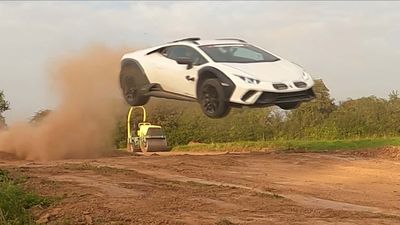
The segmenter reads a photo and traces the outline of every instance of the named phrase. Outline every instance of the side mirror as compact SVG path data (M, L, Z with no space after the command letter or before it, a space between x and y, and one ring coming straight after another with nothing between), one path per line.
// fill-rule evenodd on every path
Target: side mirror
M183 58L179 58L175 61L179 64L187 65L187 69L191 69L193 67L193 63L192 59L185 57L181 57Z

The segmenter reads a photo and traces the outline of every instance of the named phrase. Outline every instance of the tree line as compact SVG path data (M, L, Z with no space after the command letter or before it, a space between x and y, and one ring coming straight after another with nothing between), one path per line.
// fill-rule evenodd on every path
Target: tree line
M289 111L280 110L276 107L258 108L234 108L227 117L220 119L210 119L203 114L198 103L185 102L162 99L153 99L145 106L148 113L148 121L154 124L162 126L165 131L169 145L173 146L191 143L206 143L250 141L287 140L299 139L316 140L385 137L400 136L400 97L398 91L392 91L387 98L380 98L373 96L365 97L337 102L330 96L329 90L321 80L317 80L314 89L317 96L315 100L302 104L299 108ZM124 115L116 126L115 137L115 146L120 147L125 147L126 135L126 119ZM0 125L5 122L1 113L9 108L9 103L5 101L3 92L0 92ZM32 117L31 122L36 124L51 112L47 110L41 110ZM141 119L141 115L135 114L139 120Z
M321 80L317 80L314 89L317 96L315 100L302 104L299 108L289 111L280 110L276 107L258 108L260 109L249 108L233 109L227 117L220 119L210 119L203 115L197 103L183 102L177 102L172 100L154 99L146 106L148 113L149 122L162 126L167 134L169 144L173 146L187 144L192 142L207 143L245 141L291 140L296 139L318 140L381 137L391 137L400 135L400 98L398 92L392 91L387 98L380 98L373 96L365 97L337 102L330 96L329 90ZM121 147L125 146L125 120L120 121L116 136L116 145Z

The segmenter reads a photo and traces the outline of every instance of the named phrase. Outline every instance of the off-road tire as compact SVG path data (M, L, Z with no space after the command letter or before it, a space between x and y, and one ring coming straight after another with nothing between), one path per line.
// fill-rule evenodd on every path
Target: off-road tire
M148 82L146 76L138 63L134 62L128 62L130 63L123 64L121 69L120 76L120 84L124 98L127 103L132 106L138 106L145 105L149 100L150 96L145 96L141 93L140 89Z
M207 116L211 118L221 118L225 116L229 113L231 108L226 100L226 96L220 81L214 78L211 78L206 80L202 83L200 87L199 100L203 113Z

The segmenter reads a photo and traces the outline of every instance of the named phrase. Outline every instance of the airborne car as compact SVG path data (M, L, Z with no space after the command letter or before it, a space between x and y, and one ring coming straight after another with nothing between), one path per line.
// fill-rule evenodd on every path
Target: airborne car
M296 108L303 102L312 100L315 96L312 88L314 84L313 79L299 66L242 40L232 39L202 40L198 38L187 38L151 48L128 53L122 57L120 77L120 84L126 102L132 106L146 105L150 97L156 97L199 102L205 115L212 118L221 118L228 114L231 108L244 106L255 107L266 107L276 105L283 109L288 110Z

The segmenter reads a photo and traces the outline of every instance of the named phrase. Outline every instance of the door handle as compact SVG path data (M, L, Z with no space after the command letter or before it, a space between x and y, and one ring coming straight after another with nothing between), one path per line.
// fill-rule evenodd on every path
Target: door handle
M194 77L186 76L185 79L189 81L195 81L195 78Z

